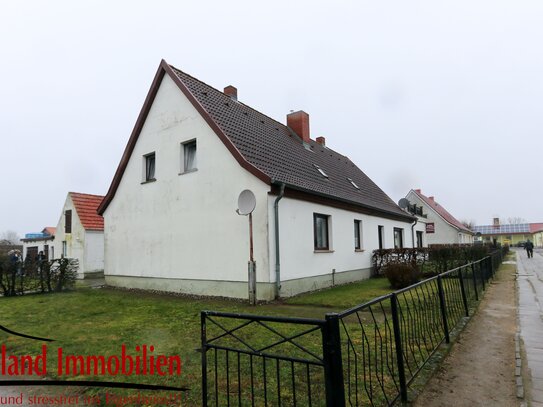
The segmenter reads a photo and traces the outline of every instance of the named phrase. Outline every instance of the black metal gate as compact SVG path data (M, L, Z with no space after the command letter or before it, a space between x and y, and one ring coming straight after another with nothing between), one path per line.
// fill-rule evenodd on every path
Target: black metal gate
M262 316L210 311L201 311L202 356L202 400L204 406L326 406L330 407L394 405L398 400L407 401L407 388L442 342L449 342L451 332L467 316L502 260L502 252L498 251L483 259L447 272L337 314L327 314L323 320L298 318Z

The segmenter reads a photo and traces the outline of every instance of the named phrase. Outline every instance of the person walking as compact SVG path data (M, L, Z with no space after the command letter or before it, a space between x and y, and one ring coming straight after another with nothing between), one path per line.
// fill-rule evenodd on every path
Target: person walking
M528 258L533 258L533 250L534 246L532 242L529 239L525 244L525 246L524 246L527 252Z

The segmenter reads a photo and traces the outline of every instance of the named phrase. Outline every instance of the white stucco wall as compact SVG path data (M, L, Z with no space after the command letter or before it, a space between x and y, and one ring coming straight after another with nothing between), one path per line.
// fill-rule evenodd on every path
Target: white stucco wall
M101 231L89 231L91 230L85 232L85 238L84 242L85 246L84 255L84 268L85 272L95 272L104 270L104 233Z
M279 214L281 281L321 275L332 273L335 268L335 273L363 269L370 269L372 252L379 248L378 235L378 225L384 226L384 248L392 248L394 244L393 231L394 227L403 228L403 239L404 247L412 247L411 228L411 223L402 222L358 213L294 199L284 198L279 202ZM330 252L314 252L314 234L313 217L314 213L329 215L329 222ZM269 196L270 230L270 274L275 282L275 246L273 225L274 219L273 208L275 197ZM354 219L362 221L361 231L362 247L363 251L355 251L354 242Z
M249 257L249 237L248 218L236 214L238 194L245 189L253 190L257 198L256 210L253 215L254 231L254 254L257 265L257 281L269 282L267 204L269 187L241 167L217 136L169 77L165 75L138 139L115 196L104 213L105 227L105 275L162 278L233 281L247 281L247 264ZM182 163L181 143L195 139L197 143L197 171L181 174ZM143 156L155 151L156 159L155 181L142 184ZM228 295L219 292L208 294Z
M64 257L77 259L79 262L79 277L81 277L84 272L84 258L85 236L85 232L81 224L78 214L69 194L68 194L64 205L62 209L56 229L55 242L55 257L60 258L63 252L63 246L62 242L66 240L66 256ZM71 233L65 233L65 210L72 210L72 229Z
M48 246L49 260L56 256L56 251L57 250L53 249L54 245L54 238L48 239L22 242L23 248L23 259L25 259L27 255L27 249L30 247L38 247L38 254L41 250L45 252L45 246Z

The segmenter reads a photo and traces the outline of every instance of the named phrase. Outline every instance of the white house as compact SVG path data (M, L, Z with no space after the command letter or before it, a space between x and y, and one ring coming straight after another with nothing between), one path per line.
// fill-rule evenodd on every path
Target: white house
M97 213L97 209L102 200L103 196L69 192L66 199L56 230L54 250L57 256L79 259L79 265L78 278L94 278L103 276L104 262L104 218Z
M423 217L419 216L419 220L426 225L426 241L428 245L435 244L472 244L473 242L475 233L468 228L447 211L444 207L437 202L433 196L428 197L422 194L420 189L410 190L406 197L410 204L422 208Z
M55 258L54 243L56 227L46 227L39 233L29 233L25 235L25 238L21 239L23 246L23 259L26 259L28 255L33 260L37 258L38 254L42 251L47 260Z
M286 126L238 101L236 88L229 86L221 92L162 61L107 194L99 209L105 220L105 278L108 285L207 295L247 298L249 247L248 218L236 214L238 194L249 188L256 197L256 208L252 216L257 280L257 298L266 300L370 277L372 251L380 247L413 246L411 227L415 218L402 210L348 158L326 146L324 138L310 139L309 116L303 111L288 114Z

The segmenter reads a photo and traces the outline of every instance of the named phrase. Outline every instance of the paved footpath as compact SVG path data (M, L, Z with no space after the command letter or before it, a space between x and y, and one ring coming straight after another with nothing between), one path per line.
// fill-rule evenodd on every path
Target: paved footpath
M524 345L525 357L524 362L526 393L526 398L532 407L543 407L543 251L537 249L532 258L528 258L525 250L517 250L517 259L519 300L519 311L520 333Z
M519 407L519 402L516 397L515 368L516 298L514 273L510 270L501 269L488 285L482 301L477 311L454 343L450 352L415 402L413 407Z

